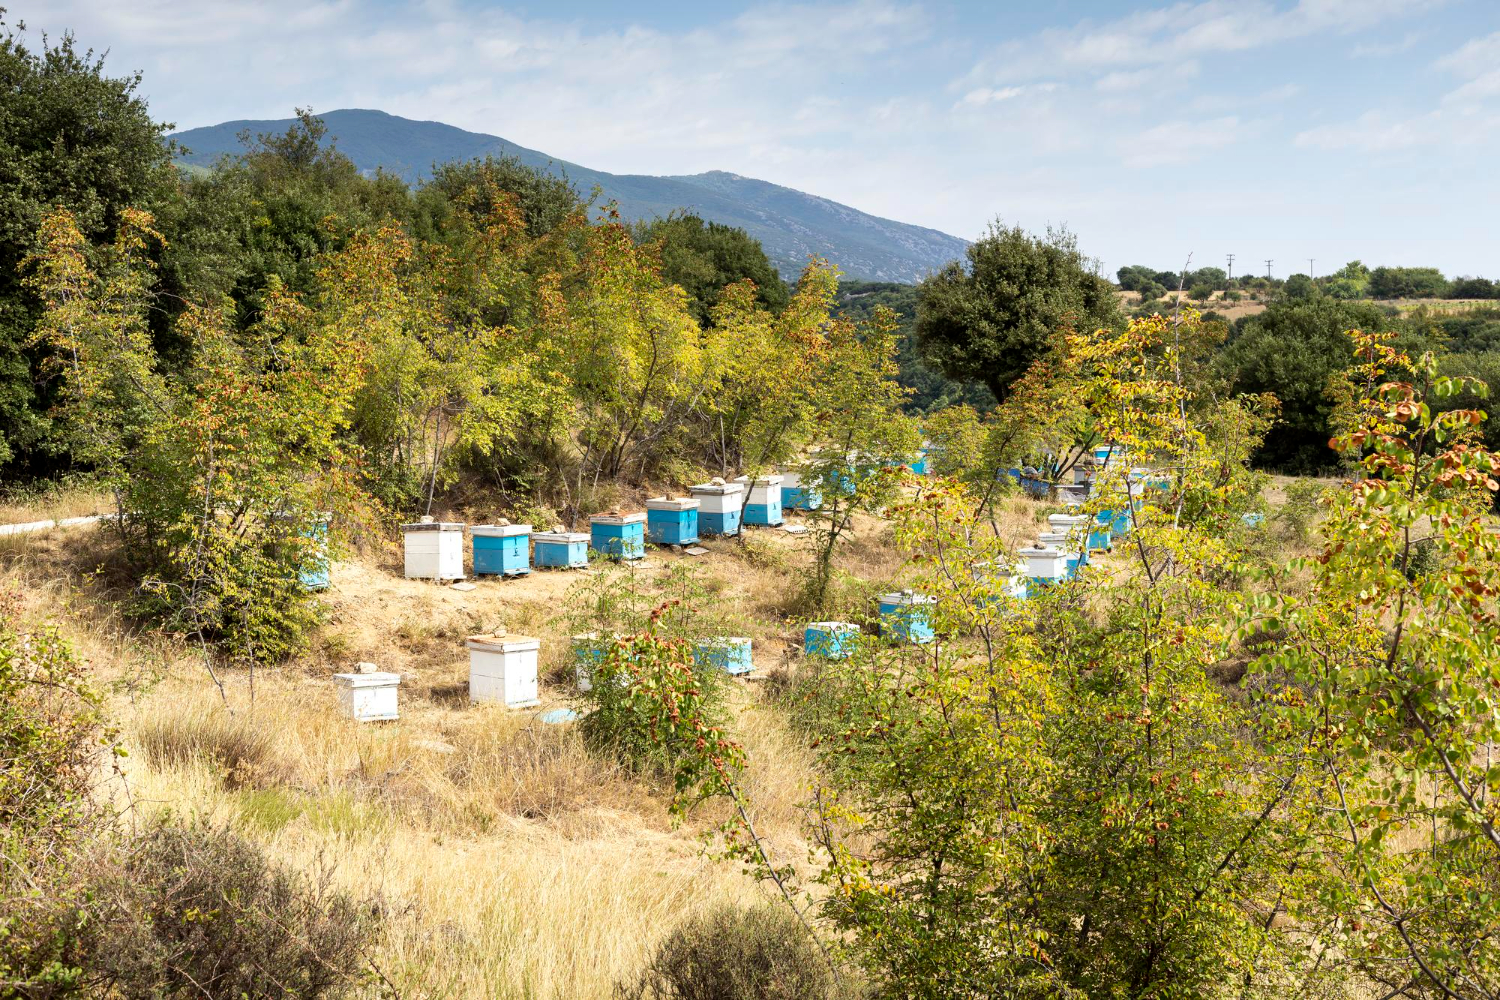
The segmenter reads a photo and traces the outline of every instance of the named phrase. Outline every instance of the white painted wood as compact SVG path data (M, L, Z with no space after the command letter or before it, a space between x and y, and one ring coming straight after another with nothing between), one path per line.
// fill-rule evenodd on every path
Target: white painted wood
M470 654L469 695L472 702L498 702L512 708L529 707L538 704L539 686L538 676L539 638L519 635L512 636L474 635L465 640Z
M388 672L373 672L369 673L343 673L334 675L342 712L357 722L394 720L398 718L398 688L401 675Z

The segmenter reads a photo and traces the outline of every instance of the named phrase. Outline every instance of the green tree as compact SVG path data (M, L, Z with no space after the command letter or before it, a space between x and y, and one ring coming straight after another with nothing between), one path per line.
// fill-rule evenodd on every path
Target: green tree
M714 307L725 287L746 280L754 283L757 301L769 311L778 312L789 304L791 293L758 241L739 228L704 220L694 214L674 213L666 218L636 225L636 240L658 246L662 280L682 287L687 294L689 312L701 326L711 325Z
M1297 273L1288 277L1283 285L1282 293L1285 298L1295 300L1305 300L1315 297L1318 293L1318 287L1308 275Z
M1334 446L1360 465L1363 477L1326 493L1321 552L1306 564L1311 581L1266 595L1252 624L1286 636L1257 667L1275 695L1266 701L1301 742L1318 814L1319 849L1329 861L1317 894L1304 903L1308 926L1324 926L1322 952L1343 958L1390 995L1484 1000L1500 994L1500 953L1493 939L1500 918L1500 822L1494 799L1500 780L1494 757L1500 734L1493 693L1500 685L1500 631L1493 600L1500 587L1500 538L1491 530L1493 497L1499 489L1496 454L1475 445L1484 413L1467 408L1435 412L1426 398L1450 399L1461 383L1439 376L1430 355L1415 362L1391 346L1391 336L1351 332L1350 403Z
M1054 348L1063 329L1091 329L1114 325L1119 315L1113 286L1094 272L1091 262L1078 251L1076 238L1065 229L1050 230L1042 238L996 223L968 249L968 268L955 261L919 285L918 342L923 358L953 379L983 382L1000 401L1032 362Z
M996 405L993 395L981 381L950 379L923 360L918 346L915 326L919 299L917 286L890 282L869 282L844 280L840 282L836 311L841 316L857 322L869 322L880 307L890 310L896 321L895 333L897 345L898 381L911 391L904 408L910 413L921 414L959 403L984 412Z
M415 193L413 235L430 242L439 241L451 229L455 213L465 213L482 220L496 212L498 195L508 195L519 209L527 232L535 237L552 232L584 205L576 189L566 178L528 167L515 157L503 156L434 165L430 176Z
M1320 298L1274 302L1263 312L1241 321L1218 363L1233 392L1254 395L1271 392L1282 404L1282 422L1269 432L1256 460L1267 465L1290 470L1309 471L1329 468L1335 459L1326 446L1334 403L1328 392L1330 382L1348 367L1349 347L1344 331L1351 328L1376 328L1386 320L1383 313L1373 305Z
M28 347L42 304L24 285L21 264L46 212L60 205L72 211L80 233L92 245L112 242L125 208L152 203L174 184L170 150L161 137L171 126L154 122L139 89L140 76L111 77L105 74L103 56L78 51L70 34L34 50L23 39L24 25L13 31L0 19L0 297L0 468L11 474L45 474L64 466L68 458L52 438L48 412L55 388L41 367L46 348Z
M1379 299L1404 298L1438 298L1446 296L1449 284L1439 269L1427 267L1377 267L1371 272L1368 288L1369 296Z

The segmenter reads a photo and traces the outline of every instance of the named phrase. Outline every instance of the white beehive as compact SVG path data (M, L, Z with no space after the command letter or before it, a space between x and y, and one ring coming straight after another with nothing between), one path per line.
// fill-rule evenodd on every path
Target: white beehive
M529 707L538 704L538 660L540 640L531 636L499 634L469 636L466 641L470 656L469 693L472 702L500 702L511 708Z
M1067 563L1068 553L1059 548L1040 546L1020 549L1017 554L1026 560L1026 573L1031 579L1046 580L1063 580L1067 575Z
M1062 533L1065 537L1071 535L1080 545L1090 527L1092 520L1089 516L1080 514L1052 514L1047 516L1051 533Z
M360 722L398 719L398 688L401 675L390 672L335 673L334 678L338 688L339 703L344 714Z
M1038 544L1042 547L1063 549L1069 547L1070 537L1069 532L1043 532L1038 535Z
M464 523L440 522L425 519L421 522L402 525L405 557L405 575L406 579L460 580L464 578Z

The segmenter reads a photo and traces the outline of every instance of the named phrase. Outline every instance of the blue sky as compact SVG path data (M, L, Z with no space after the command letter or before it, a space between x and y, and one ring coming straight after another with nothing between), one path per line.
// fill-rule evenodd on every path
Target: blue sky
M881 215L973 238L996 218L1037 230L1064 223L1109 271L1125 263L1219 265L1236 253L1235 270L1307 271L1326 272L1355 257L1370 263L1435 264L1449 273L1500 276L1500 202L1493 183L1500 146L1500 5L1490 0L1218 0L1169 4L1074 2L1013 4L885 0L792 4L561 2L393 4L361 0L171 0L10 0L7 20L54 33L71 28L82 45L106 50L112 71L141 70L154 113L185 128L239 118L287 117L294 106L375 108L494 134L567 160L615 172L684 173L722 169L787 185Z

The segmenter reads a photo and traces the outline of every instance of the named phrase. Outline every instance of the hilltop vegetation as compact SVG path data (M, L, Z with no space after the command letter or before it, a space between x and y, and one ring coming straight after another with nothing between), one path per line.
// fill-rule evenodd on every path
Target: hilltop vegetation
M336 144L364 175L385 173L418 188L444 166L492 158L514 160L540 174L565 181L584 194L599 190L599 203L613 203L627 222L641 223L683 212L747 231L762 246L785 280L795 280L812 256L827 259L845 273L866 280L913 282L963 252L964 241L931 229L872 216L835 202L774 184L722 171L676 176L620 175L564 161L495 136L473 133L437 122L419 122L372 110L341 109L324 113L328 144ZM235 159L246 151L245 137L286 131L296 120L231 121L172 135L185 149L176 162L198 169L212 169L225 157Z

